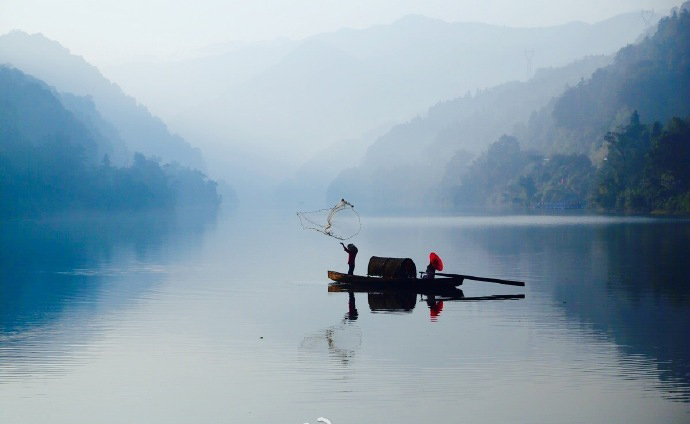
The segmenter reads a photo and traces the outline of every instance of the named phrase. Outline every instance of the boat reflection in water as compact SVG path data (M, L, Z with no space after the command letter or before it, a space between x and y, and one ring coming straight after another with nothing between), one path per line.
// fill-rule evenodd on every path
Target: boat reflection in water
M394 291L387 291L385 292L367 292L368 296L368 302L371 312L376 313L410 313L414 309L417 300L415 292L403 291L398 292Z
M344 318L348 320L356 320L359 315L356 306L354 293L367 293L369 308L372 313L411 313L418 302L425 302L429 308L431 321L436 321L442 310L444 302L454 301L475 302L473 301L525 299L525 294L505 295L497 295L466 297L461 289L454 288L435 290L417 290L406 287L395 289L388 287L382 290L350 283L339 283L335 282L328 285L328 292L339 292L348 293L348 312Z

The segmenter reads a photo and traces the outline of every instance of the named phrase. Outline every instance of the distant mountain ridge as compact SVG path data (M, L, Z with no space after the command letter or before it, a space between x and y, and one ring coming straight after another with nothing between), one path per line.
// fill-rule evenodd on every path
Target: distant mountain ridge
M279 158L280 167L271 166L273 173L291 171L331 144L343 140L360 138L363 134L409 120L440 101L454 98L476 90L530 77L525 51L535 51L531 61L532 69L564 65L588 55L610 54L638 37L646 26L638 14L628 14L595 24L574 23L550 28L519 29L473 23L452 23L416 16L405 17L389 25L380 25L361 30L345 29L313 36L299 41L253 44L233 48L230 52L168 63L173 73L180 76L179 84L171 85L167 78L155 78L165 70L166 63L137 63L108 70L125 86L140 89L144 100L155 110L169 111L174 128L189 139L202 140L211 160L223 158L210 166L222 173L229 168L241 174L266 172L267 167L257 167L256 162L238 159L237 151L272 163L270 156ZM185 99L185 107L168 107L172 98ZM134 77L147 81L146 85L127 81ZM220 67L209 71L205 66Z
M276 134L305 144L358 136L374 128L392 121L403 121L441 100L453 98L470 90L497 85L508 81L528 78L525 50L534 50L533 67L562 66L587 55L610 54L636 38L644 30L644 24L638 14L629 14L595 24L577 23L548 28L520 29L468 23L451 23L419 17L406 17L392 24L357 31L343 30L311 37L303 41L279 62L240 86L219 92L218 98L205 108L200 108L204 117L190 115L190 119L208 123L208 127L217 129L219 121L231 128L244 129L244 133Z
M611 63L612 56L594 56L584 58L564 67L538 70L533 78L525 82L509 82L487 90L439 103L430 108L426 115L396 126L375 141L369 148L360 164L353 168L344 170L330 185L327 196L331 202L340 195L358 199L359 205L376 210L383 208L404 209L418 209L432 203L437 195L436 191L449 171L461 172L473 157L503 134L525 126L529 119L555 97L563 93L566 88L589 76L597 69Z
M204 162L198 149L193 148L180 137L170 133L164 123L133 98L127 95L116 85L106 79L97 68L89 64L81 57L73 55L64 47L40 34L29 35L19 30L0 36L0 63L9 64L44 81L61 92L74 94L78 96L91 96L100 114L114 125L129 150L159 157L168 162L176 161L184 165L199 169L205 169Z
M534 162L539 155L578 155L553 159L552 166L563 164L558 171L566 182L569 175L578 185L577 196L573 195L567 200L584 205L585 184L592 179L590 159L598 165L606 154L604 137L607 132L627 123L633 110L638 110L642 118L663 123L674 116L684 117L690 113L690 63L688 56L690 35L678 19L663 18L652 35L620 49L614 57L584 59L580 64L544 72L526 83L507 83L479 93L440 103L429 109L428 115L397 126L374 142L360 165L342 172L329 186L328 199L332 202L343 196L357 200L359 205L377 211L433 208L448 200L449 186L462 180L467 182L454 196L456 205L478 205L469 199L473 182L479 185L493 152L520 157L544 174L515 175L504 170L513 180L502 182L511 185L502 192L487 187L488 203L514 202L530 205L530 196L521 192L531 179L556 173ZM490 143L489 154L486 150L473 166L471 178L464 177L478 151L485 150ZM545 189L556 190L536 182L528 191ZM536 153L513 148L519 144L528 149L537 149ZM686 20L687 11L680 10L680 21ZM523 165L512 163L519 171ZM503 133L518 137L502 137ZM543 199L558 198L545 195ZM544 77L551 74L551 82Z

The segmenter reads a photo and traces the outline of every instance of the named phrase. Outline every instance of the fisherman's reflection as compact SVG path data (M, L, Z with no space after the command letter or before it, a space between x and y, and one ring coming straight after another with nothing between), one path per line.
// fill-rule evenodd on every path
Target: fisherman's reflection
M356 306L354 293L352 290L348 290L348 298L349 296L348 305L348 311L345 316L345 320L353 321L357 320L358 316L358 312Z

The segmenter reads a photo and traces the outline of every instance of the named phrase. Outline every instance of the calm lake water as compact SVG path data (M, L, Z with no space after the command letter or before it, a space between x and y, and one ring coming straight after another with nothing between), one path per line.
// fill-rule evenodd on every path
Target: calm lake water
M168 219L156 216L59 218L37 221L13 221L0 223L0 423L316 423L321 416L333 423L690 423L690 220L575 215L418 218L362 218L362 232L352 240L359 248L357 271L364 273L369 256L411 257L422 270L431 250L444 259L445 271L526 281L526 288L468 281L461 287L466 297L523 294L522 300L448 301L432 306L418 295L412 298L328 292L327 269L347 271L347 256L336 240L302 228L293 212L268 216L229 214L203 220Z

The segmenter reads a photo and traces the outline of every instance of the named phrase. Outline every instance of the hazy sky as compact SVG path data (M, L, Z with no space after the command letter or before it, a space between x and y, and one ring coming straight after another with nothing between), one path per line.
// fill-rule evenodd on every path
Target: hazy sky
M620 13L652 9L662 14L681 4L681 0L401 0L129 0L0 0L0 34L16 28L31 33L40 32L97 65L120 60L128 55L150 55L165 56L213 43L238 40L245 41L265 40L280 37L299 39L316 33L335 30L343 27L362 28L376 24L391 23L403 15L418 14L450 21L471 21L513 26L543 26L574 21L595 22Z

